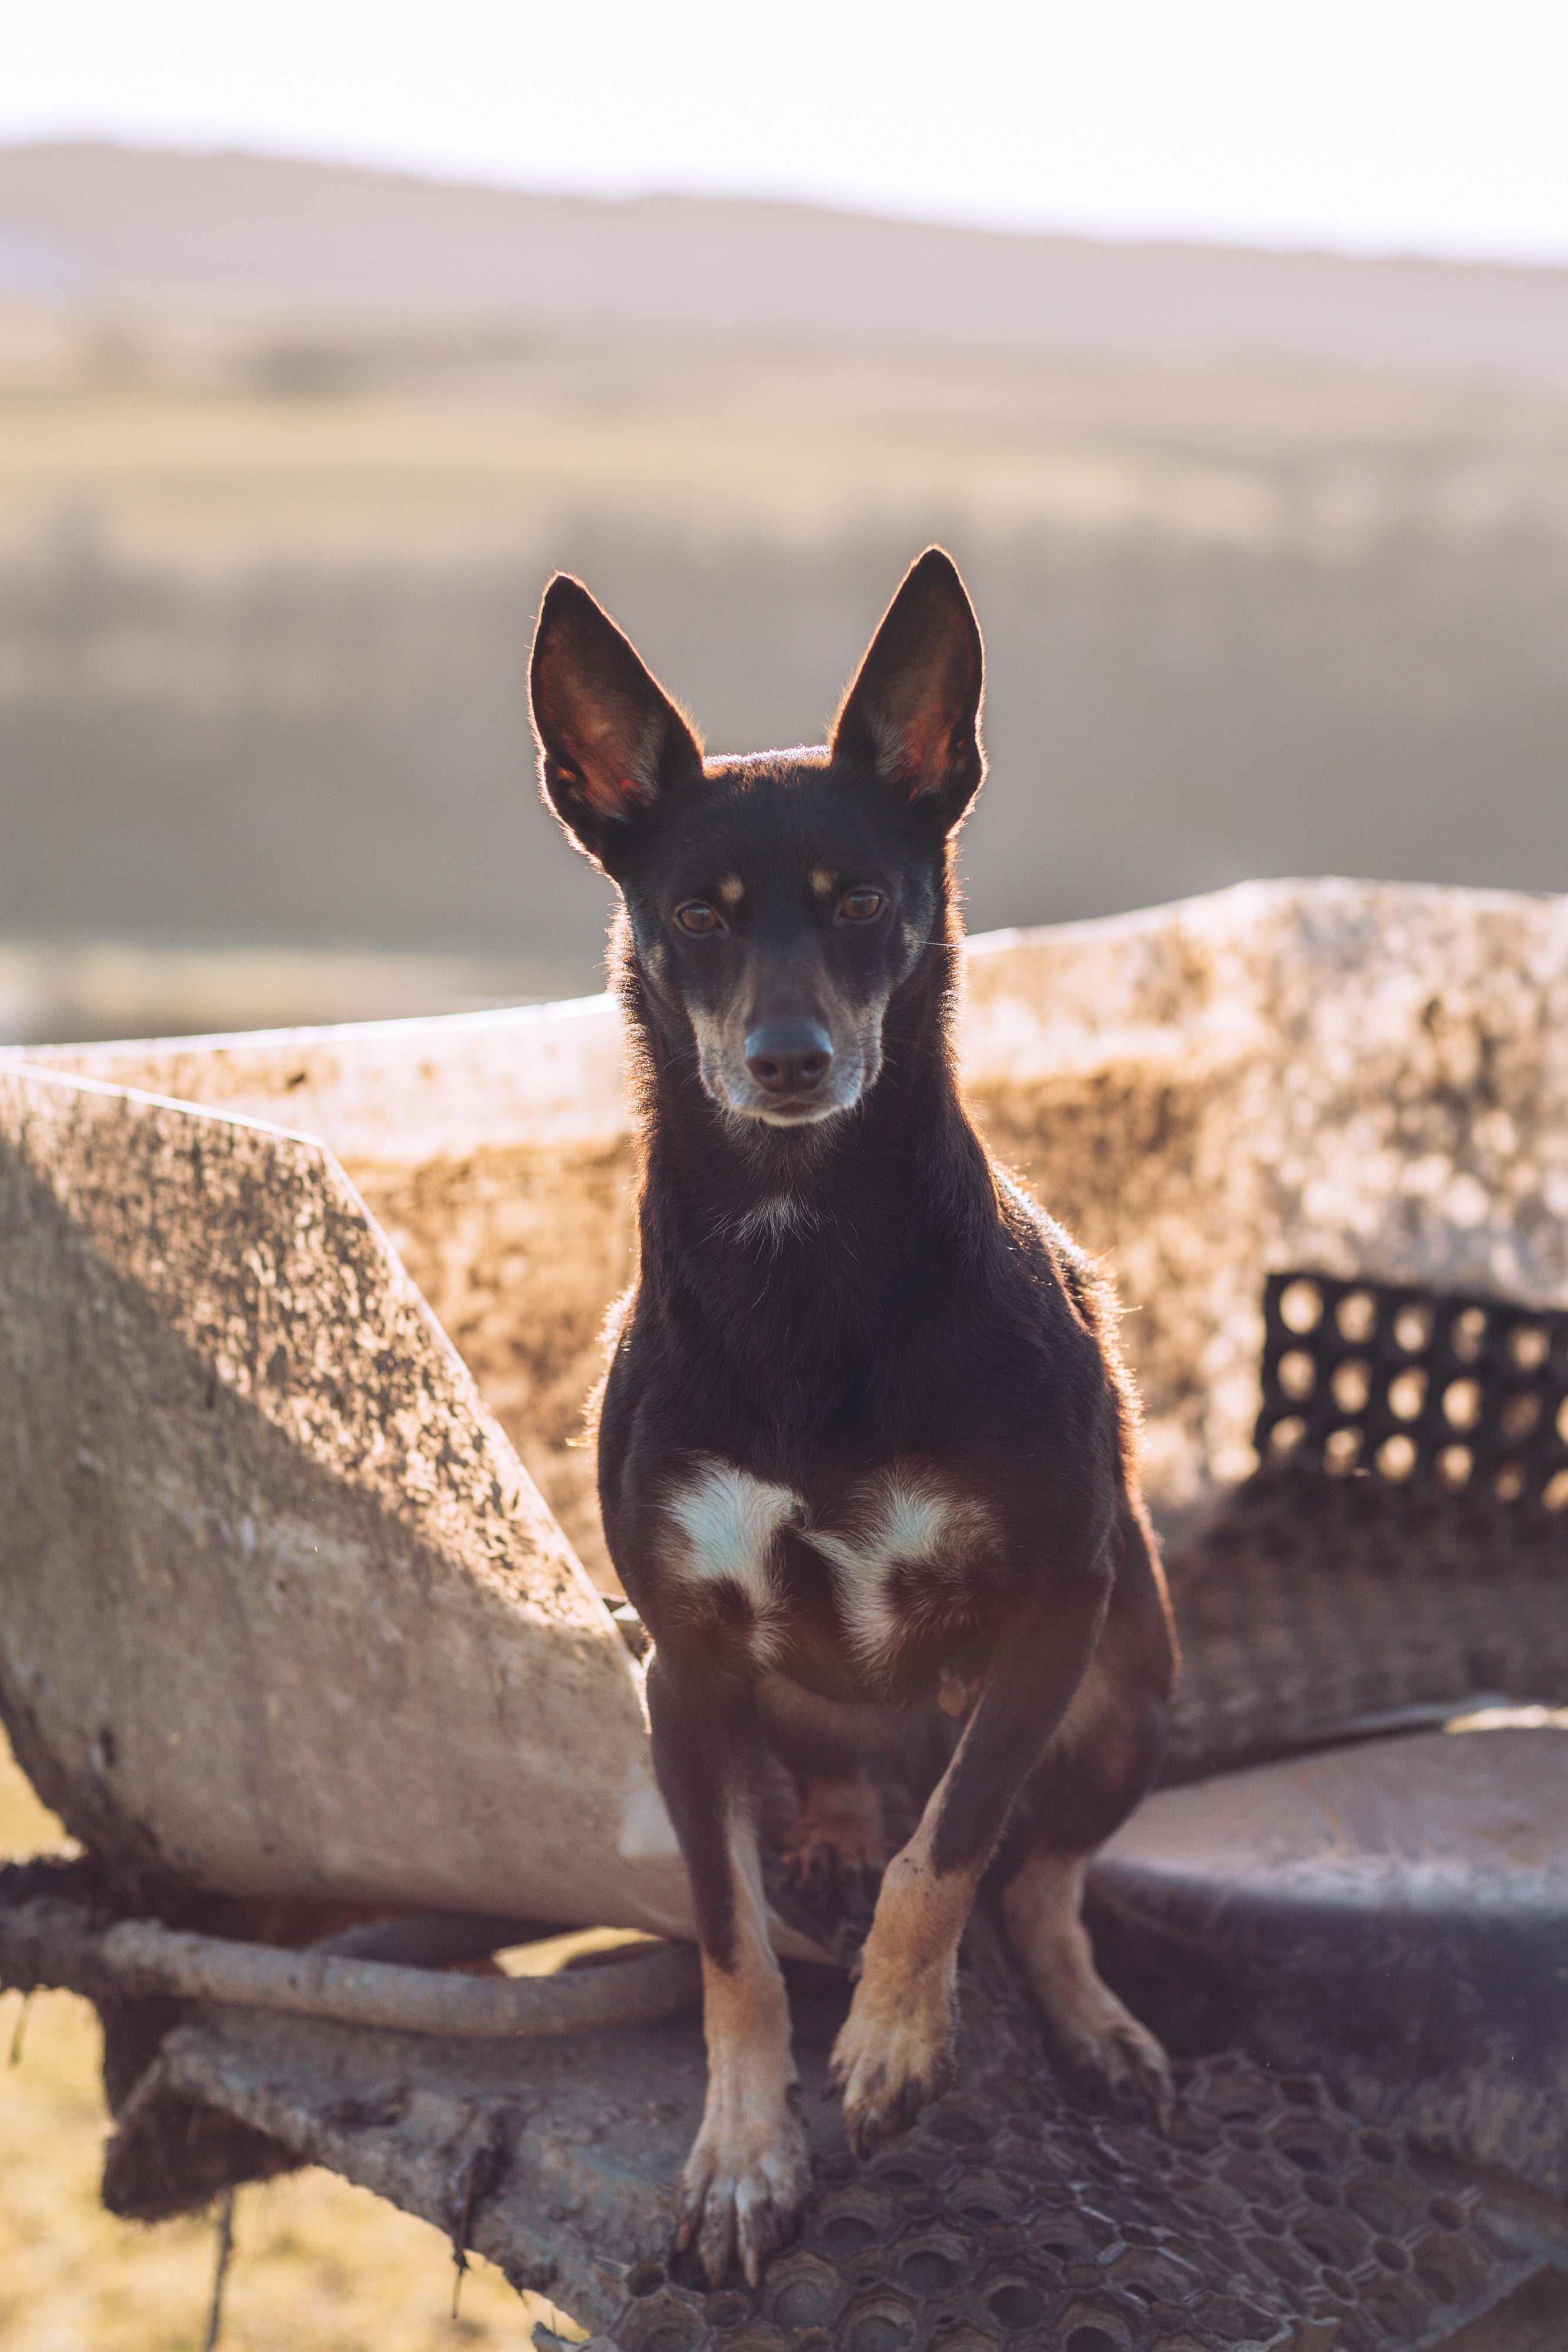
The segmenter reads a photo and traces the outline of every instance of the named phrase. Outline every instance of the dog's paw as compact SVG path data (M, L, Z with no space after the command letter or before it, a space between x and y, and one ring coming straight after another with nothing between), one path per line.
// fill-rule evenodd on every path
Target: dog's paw
M849 1922L869 1927L885 1861L879 1798L873 1787L862 1780L840 1782L818 1781L810 1785L797 1820L794 1846L783 1858L788 1883L803 1900Z
M1147 2106L1162 2130L1168 2128L1174 2116L1176 2094L1168 2057L1157 2039L1097 1977L1089 1981L1052 1987L1050 1999L1040 1999L1050 2032L1065 2067L1087 2088L1114 2103L1137 2101Z
M881 1881L883 1858L879 1847L823 1834L802 1840L783 1857L786 1876L792 1890L810 1906L866 1930L873 1915L877 1890Z
M1100 1977L1080 1911L1086 1864L1082 1859L1037 1853L1029 1857L1002 1894L1002 1908L1009 1940L1021 1964L1058 2055L1066 2069L1093 2093L1115 2102L1141 2101L1163 2130L1175 2115L1176 2091L1168 2059L1157 2039L1138 2021Z
M791 2090L781 2107L768 2115L728 2105L724 2115L706 2116L684 2168L676 2245L683 2252L694 2243L711 2288L718 2288L737 2255L748 2285L758 2285L762 2262L794 2233L810 2189L810 2165L804 2129L794 2105L799 2094Z
M829 2070L830 2087L841 2095L846 2135L852 2150L863 2159L879 2145L907 2128L924 2105L944 2090L951 2074L956 2021L956 1990L952 1971L935 1965L912 1975L875 1969L868 1963L833 2049Z

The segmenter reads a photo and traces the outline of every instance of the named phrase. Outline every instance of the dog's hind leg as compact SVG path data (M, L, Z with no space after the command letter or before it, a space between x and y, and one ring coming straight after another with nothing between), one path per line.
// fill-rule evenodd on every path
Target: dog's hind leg
M789 1773L799 1801L792 1842L784 1858L792 1883L805 1896L852 1921L868 1927L886 1854L881 1798L862 1768L865 1709L825 1700L777 1675L764 1677L757 1688L759 1710L767 1742Z
M1099 1977L1080 1910L1088 1860L1140 1801L1157 1769L1174 1660L1163 1595L1141 1521L1124 1524L1124 1559L1095 1655L1070 1709L1027 1785L1020 1804L1024 1853L1001 1894L1004 1923L1059 2055L1071 2073L1114 2096L1138 2095L1166 2121L1175 2095L1164 2049Z
M796 1781L799 1802L791 1842L782 1856L787 1885L800 1910L786 1913L846 1957L862 1944L871 1927L886 1858L882 1799L874 1783L863 1775L843 1780L809 1778Z
M1058 2055L1071 2074L1117 2099L1134 2095L1145 2101L1162 2123L1168 2121L1175 2102L1170 2066L1161 2044L1100 1978L1080 1912L1087 1858L1035 1852L1029 1855L1003 1891L1003 1915L1009 1940L1021 1963Z
M792 2234L810 2183L786 1990L768 1937L756 1821L756 1768L758 1731L751 1686L734 1676L677 1671L656 1651L647 1685L655 1769L682 1845L696 1908L702 1965L708 2077L703 2120L684 2170L677 2246L696 2248L710 2284L718 2286L737 2254L749 2284L757 2284L762 2260Z

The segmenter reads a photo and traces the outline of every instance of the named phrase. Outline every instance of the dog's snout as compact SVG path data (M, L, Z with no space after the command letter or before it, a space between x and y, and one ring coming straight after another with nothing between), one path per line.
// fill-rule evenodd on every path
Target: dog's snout
M768 1024L754 1029L745 1039L745 1061L750 1076L767 1094L781 1096L810 1092L820 1086L829 1072L834 1057L831 1041L824 1029L815 1023Z

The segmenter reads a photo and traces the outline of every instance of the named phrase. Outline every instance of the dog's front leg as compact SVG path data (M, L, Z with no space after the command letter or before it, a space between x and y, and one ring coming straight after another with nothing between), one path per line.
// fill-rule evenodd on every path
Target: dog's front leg
M753 1686L737 1677L716 1675L656 1653L647 1682L656 1775L676 1828L692 1885L701 1950L708 2077L704 2118L685 2168L677 2246L695 2243L708 2280L716 2288L737 2252L748 2284L756 2286L762 2259L792 2234L810 2185L786 1989L767 1933L755 1810L759 1735Z
M831 2078L842 2094L846 2132L852 2149L862 2157L911 2123L919 2108L944 2087L950 2071L955 2026L957 1952L976 1889L1018 1793L1069 1705L1092 1654L1109 1590L1109 1572L1096 1571L1052 1584L1046 1596L1008 1624L961 1741L908 1843L886 1867L850 2012L831 2053Z

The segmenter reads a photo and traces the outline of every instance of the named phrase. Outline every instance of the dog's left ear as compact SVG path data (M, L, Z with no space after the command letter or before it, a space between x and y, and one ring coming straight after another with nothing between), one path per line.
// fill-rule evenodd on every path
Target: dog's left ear
M551 579L542 601L530 656L529 706L539 749L540 784L559 817L585 850L614 876L640 816L672 790L702 778L702 752L689 724L621 632L582 584L564 572Z
M893 599L841 708L831 740L833 753L869 767L882 783L912 807L929 810L946 832L959 823L985 775L978 726L984 679L983 645L972 604L952 558L934 546L916 560Z

